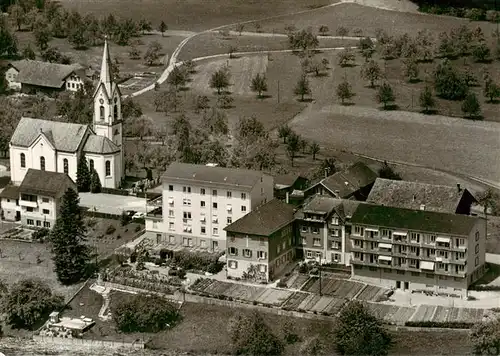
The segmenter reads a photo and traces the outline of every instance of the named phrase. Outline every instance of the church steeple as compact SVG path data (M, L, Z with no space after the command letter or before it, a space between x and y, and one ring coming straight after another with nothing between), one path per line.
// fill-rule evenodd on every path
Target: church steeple
M112 91L112 85L111 62L108 44L107 40L107 36L105 36L104 47L101 67L99 84L104 84L107 91L108 95L110 95Z

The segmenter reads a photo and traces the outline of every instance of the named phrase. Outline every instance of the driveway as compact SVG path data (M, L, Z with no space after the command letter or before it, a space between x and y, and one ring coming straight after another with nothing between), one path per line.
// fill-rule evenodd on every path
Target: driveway
M107 194L102 193L98 194L86 193L79 193L80 201L80 205L99 212L114 214L120 214L126 210L134 210L140 212L146 212L146 202L145 198L140 198L133 196L126 196Z

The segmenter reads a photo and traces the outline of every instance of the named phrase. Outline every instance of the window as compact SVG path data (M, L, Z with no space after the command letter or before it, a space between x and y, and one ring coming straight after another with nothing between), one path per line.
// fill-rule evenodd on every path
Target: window
M174 214L174 210L169 210L169 217L174 217L175 215Z
M43 199L42 197L42 202L45 203L49 203L50 201L50 199L45 197Z
M246 212L246 206L243 206L242 204L241 208L241 212Z
M475 266L478 266L479 264L479 257L476 257L475 260Z
M36 221L36 226L41 226L41 221L39 220Z
M205 188L201 188L200 190L200 194L203 195L205 195Z
M206 234L206 226L201 226L201 234Z
M475 253L478 254L479 252L479 244L476 244L475 249Z
M213 202L213 209L217 209L218 207L218 206L217 202Z
M311 259L313 255L312 253L313 252L309 250L307 251L306 252L306 257L309 259Z
M315 257L319 259L323 258L322 257L322 252L316 252Z
M65 174L68 174L69 170L69 168L68 159L64 158L63 161L63 169Z
M412 231L411 236L411 242L415 242L419 243L420 241L420 234L418 233L413 233Z
M34 210L34 208L32 207L28 207L26 208L27 212L33 212Z
M105 116L105 110L104 106L101 105L100 108L100 120L104 120Z
M229 247L228 250L229 255L230 255L234 256L238 254L238 252L237 248L233 247Z
M203 208L206 206L205 201L200 201L200 206Z
M183 205L186 206L191 206L191 199L183 199Z
M363 236L364 230L365 229L359 226L354 226L354 234L359 236Z
M232 198L232 192L231 191L227 191L227 198Z
M246 199L246 193L241 193L241 199L244 200Z
M191 187L189 187L183 186L183 192L186 193L191 193Z
M118 118L118 107L116 103L114 106L113 113L114 111L114 115L113 115L115 120L119 119Z
M218 235L218 228L213 228L213 235Z
M90 171L92 171L94 168L94 160L92 159L90 159L89 162Z
M192 217L191 212L183 212L183 218L186 219L191 219Z
M43 209L43 214L48 215L50 214L50 210L46 209Z
M267 252L263 251L257 251L257 258L260 259L266 259L267 257Z
M337 241L332 241L331 244L331 248L337 250L339 250L341 246L341 243Z
M169 235L169 243L171 244L175 244L176 240L174 235Z
M249 258L253 257L252 256L252 251L249 249L243 249L243 256Z
M436 235L429 235L429 243L435 243L436 237Z
M312 228L312 233L317 234L319 233L319 228L317 227L312 227L311 230Z
M308 226L306 225L302 225L301 227L301 231L304 232L308 232Z
M183 246L189 246L189 239L187 237L183 237Z
M213 190L212 193L213 196L217 196L217 190Z
M232 217L227 217L227 223L228 225L232 223Z
M169 191L173 191L174 189L173 185L169 185Z
M335 262L339 262L340 260L340 255L336 253L334 254L332 254L332 260Z
M105 163L105 175L107 176L111 176L111 163L108 159Z
M200 246L201 248L205 248L207 247L206 242L205 240L200 240Z
M212 223L217 224L218 223L218 219L217 215L213 215L212 219Z
M40 170L45 171L45 159L42 155L40 158Z
M259 272L262 273L266 273L267 271L267 266L265 265L261 265L263 264L259 265Z
M230 261L232 260L228 261L228 267L232 269L237 269L238 264L237 261Z
M281 246L279 245L278 244L276 248L277 254L279 254L281 250Z
M456 260L463 259L465 259L465 253L463 252L459 252L457 253L456 254Z
M32 219L27 219L27 225L34 225L34 220Z
M174 222L169 222L169 230L175 230L175 227Z
M475 240L478 241L480 236L480 234L478 230L475 234Z
M48 228L50 228L51 224L50 226L50 222L44 221L43 226L43 227Z
M337 225L339 224L339 220L337 216L333 216L332 219L332 223L333 225Z
M321 246L321 239L319 238L313 238L313 246Z
M21 168L25 168L26 166L26 160L25 155L26 154L22 153L20 155L20 160Z
M302 238L302 242L301 243L302 245L306 245L307 243L307 242L306 238Z
M230 214L232 213L232 206L231 205L227 205L226 208L226 209L229 215Z

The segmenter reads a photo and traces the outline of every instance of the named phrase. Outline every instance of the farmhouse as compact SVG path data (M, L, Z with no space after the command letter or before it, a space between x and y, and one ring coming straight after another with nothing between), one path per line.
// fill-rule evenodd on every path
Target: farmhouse
M295 258L295 242L294 215L295 207L277 199L273 199L257 208L224 228L227 234L227 277L252 279L256 281L272 281L279 277L286 268Z
M391 207L367 204L360 204L351 218L352 230L349 247L352 252L351 264L353 278L376 284L408 290L418 290L465 295L468 287L483 275L485 260L485 220L479 217Z
M86 76L86 71L81 65L65 65L56 63L52 63L34 60L20 60L11 62L8 69L5 74L9 89L19 90L24 93L33 94L40 92L48 94L52 94L63 91L69 91L76 92L83 87Z
M306 198L316 194L320 194L342 199L353 199L363 201L367 198L371 188L378 176L374 171L362 162L358 162L343 171L338 172L325 178L319 182L306 189L304 193Z
M112 81L110 71L110 59L107 41L105 44L99 82L94 92L94 113L92 126L22 117L9 143L11 181L16 185L21 185L29 169L67 174L72 180L76 181L78 161L83 155L88 162L90 169L95 169L100 178L102 186L108 188L119 188L124 175L122 131L121 95L117 85Z
M274 177L274 196L279 199L281 199L293 204L298 205L302 203L304 194L303 191L307 188L308 184L308 179L298 174L286 174Z

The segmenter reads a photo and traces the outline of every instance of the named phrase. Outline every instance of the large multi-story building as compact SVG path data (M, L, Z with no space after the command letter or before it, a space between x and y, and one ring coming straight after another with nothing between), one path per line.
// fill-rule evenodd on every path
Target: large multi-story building
M286 266L295 259L295 248L296 242L294 224L294 217L295 207L279 200L273 199L257 208L223 229L227 232L227 277L242 278L267 282L276 279L286 270Z
M367 204L359 204L351 219L352 229L350 240L352 272L353 278L363 280L369 283L380 284L406 290L420 290L446 293L465 294L468 287L484 274L485 254L485 220L479 217L399 208Z
M146 229L157 244L162 244L167 248L176 249L174 245L191 248L198 248L214 251L226 249L226 233L223 229L262 204L273 199L273 189L274 185L272 177L259 171L219 167L212 165L201 165L187 164L175 162L171 164L163 175L162 212L151 213L146 216Z
M299 256L303 257L307 261L317 261L323 263L335 263L349 265L350 260L349 255L349 240L350 230L349 221L353 213L360 202L333 198L329 196L315 195L309 199L295 215L299 238L297 247Z

